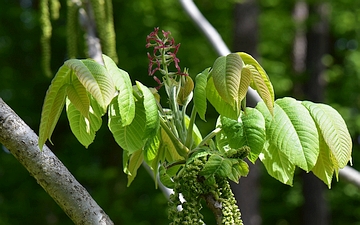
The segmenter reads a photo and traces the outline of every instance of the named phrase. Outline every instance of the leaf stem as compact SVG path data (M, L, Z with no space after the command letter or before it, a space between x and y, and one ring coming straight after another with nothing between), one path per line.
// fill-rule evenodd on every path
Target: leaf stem
M198 146L202 146L206 144L207 144L207 142L217 135L221 130L221 128L219 127L217 127L204 138L203 139L199 144Z
M194 125L197 112L195 108L195 106L193 106L191 113L189 124L187 130L187 134L185 142L185 146L187 146L190 150L191 148L191 146L193 141L192 137L193 131L193 127Z
M161 126L169 137L174 145L176 150L178 153L178 154L182 156L186 159L188 155L189 150L179 139L179 138L174 135L174 134L166 124L164 119L161 116L160 119L160 124Z

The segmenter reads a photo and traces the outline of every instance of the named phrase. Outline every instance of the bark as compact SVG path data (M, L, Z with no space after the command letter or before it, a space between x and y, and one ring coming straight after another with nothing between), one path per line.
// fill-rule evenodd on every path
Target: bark
M75 224L84 225L111 225L113 223L108 216L92 198L86 190L73 176L62 163L51 151L46 145L41 152L38 146L38 137L30 127L26 125L24 121L0 98L0 141L12 154L29 172L43 188L55 201L71 219Z
M258 23L259 9L255 0L248 0L246 1L235 5L234 16L234 42L233 44L235 52L245 52L250 54L257 59L258 54L257 50L258 36ZM260 178L259 163L253 164L248 161L250 171L247 177L240 179L239 184L231 183L231 187L238 203L239 208L242 214L242 219L245 225L260 225L262 221L259 210L259 200ZM256 103L252 101L252 106L256 106Z
M324 96L325 84L323 77L324 67L321 60L323 56L328 53L327 43L329 30L327 17L326 4L321 3L321 4L309 7L305 2L300 0L295 4L294 18L297 23L298 27L296 34L294 45L294 71L300 73L305 72L305 82L302 86L302 91L304 98L312 101L319 102L323 101ZM306 174L304 171L302 174L303 184L304 205L302 207L302 224L313 225L325 225L329 224L329 212L327 206L327 202L324 196L327 187L316 177L311 173ZM311 16L317 17L317 21L310 25L310 26L306 32L305 25L309 12Z

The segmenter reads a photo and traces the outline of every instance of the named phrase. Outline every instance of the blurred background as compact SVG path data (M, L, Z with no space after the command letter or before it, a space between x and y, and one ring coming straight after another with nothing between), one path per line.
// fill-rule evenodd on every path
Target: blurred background
M328 104L338 110L345 119L353 139L353 168L360 170L359 144L360 140L360 53L359 49L360 33L360 1L348 0L241 0L198 0L194 1L205 16L219 32L231 51L245 51L255 56L266 70L274 86L276 97L291 96L301 100L305 99ZM137 177L130 187L126 188L127 180L122 171L122 151L115 142L106 125L107 121L103 117L103 126L97 134L95 142L85 149L71 133L65 113L63 113L53 135L54 146L50 146L53 151L83 185L116 224L135 224L139 225L168 224L167 213L167 200L161 191L156 189L153 181L145 169L141 168ZM310 174L297 171L293 187L286 186L269 176L260 162L251 167L250 175L246 178L241 178L240 185L232 185L238 199L246 225L272 224L277 225L301 225L360 224L360 193L358 188L340 178L339 182L334 181L331 189ZM147 75L146 36L156 27L171 31L176 41L182 43L178 55L182 68L187 67L192 77L211 65L218 55L182 9L180 3L174 0L113 0L114 20L119 61L118 66L129 73L133 80L139 80L148 86L156 86L155 81ZM45 76L40 64L41 58L39 12L39 0L0 0L0 96L37 134L43 100L51 79ZM0 225L35 224L73 224L70 220L14 157L0 143ZM51 69L54 74L67 58L66 45L66 0L61 0L60 18L53 22ZM213 128L217 116L213 109L207 115L207 123L199 121L200 130L205 134ZM210 215L207 225L215 224Z

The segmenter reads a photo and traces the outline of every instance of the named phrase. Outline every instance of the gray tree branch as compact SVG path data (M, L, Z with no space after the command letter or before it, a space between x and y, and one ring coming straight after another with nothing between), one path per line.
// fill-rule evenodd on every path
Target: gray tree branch
M220 35L217 31L207 20L202 14L192 0L179 0L184 10L208 40L219 56L226 55L230 53L230 51L223 40ZM348 181L359 187L360 187L360 173L354 169L348 166L344 167L346 168L340 170L339 174L341 178L343 178ZM256 103L262 100L257 93L253 89L249 88L248 93L248 97L250 101Z
M30 127L0 98L0 141L12 154L29 172L43 188L56 202L70 218L75 224L82 225L112 225L113 223L108 216L93 199L86 190L74 177L62 163L51 151L46 145L41 152L38 146L38 137Z

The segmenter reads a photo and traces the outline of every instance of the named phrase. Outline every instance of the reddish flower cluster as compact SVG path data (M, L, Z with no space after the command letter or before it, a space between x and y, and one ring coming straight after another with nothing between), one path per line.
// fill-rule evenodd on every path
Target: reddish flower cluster
M171 31L162 31L163 39L158 36L159 29L158 27L153 29L155 30L149 34L146 39L147 45L146 43L146 48L154 47L153 54L147 53L149 61L148 74L154 77L154 80L158 82L161 86L161 82L154 74L157 70L161 71L161 66L163 63L167 65L166 66L170 65L173 61L177 70L176 74L185 76L189 75L181 71L179 64L180 60L176 57L180 44L175 44L175 40L171 35ZM163 57L166 60L163 62Z

